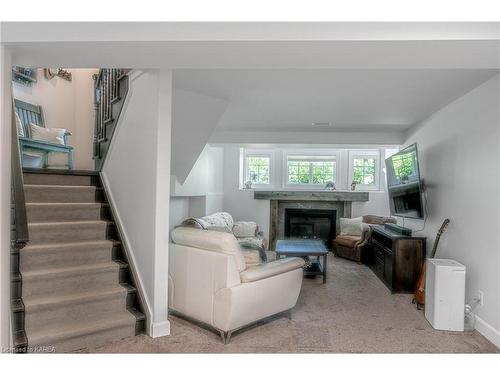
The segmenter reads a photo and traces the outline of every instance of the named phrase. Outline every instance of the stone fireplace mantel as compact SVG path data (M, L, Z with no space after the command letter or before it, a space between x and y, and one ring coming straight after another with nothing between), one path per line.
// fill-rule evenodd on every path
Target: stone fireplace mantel
M359 201L369 201L369 192L343 191L327 191L295 190L293 191L254 191L254 199L267 200L284 200L291 201L289 200L310 201L339 201L343 202L348 201L348 202Z
M270 200L270 226L269 241L270 249L274 250L276 240L284 238L285 211L287 208L298 209L324 209L336 211L336 221L337 233L339 229L339 218L344 217L351 217L352 213L352 201L365 202L369 199L369 192L343 191L313 191L309 190L277 191L254 191L254 199L265 200Z

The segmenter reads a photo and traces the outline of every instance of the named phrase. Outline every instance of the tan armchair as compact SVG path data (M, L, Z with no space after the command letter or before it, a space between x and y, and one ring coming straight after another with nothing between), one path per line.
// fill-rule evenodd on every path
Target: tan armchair
M375 224L396 223L396 219L391 217L384 217L373 215L364 215L362 222L362 232L361 236L343 235L338 235L333 242L333 251L335 255L341 257L359 262L365 261L364 250L371 236L371 230L369 224Z

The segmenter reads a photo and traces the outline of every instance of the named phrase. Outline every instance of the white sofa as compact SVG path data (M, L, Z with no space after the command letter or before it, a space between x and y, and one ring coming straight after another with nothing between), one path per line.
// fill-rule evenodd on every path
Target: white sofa
M233 332L243 327L267 317L289 310L295 306L299 295L302 283L304 261L299 258L286 258L248 268L237 241L233 234L214 231L209 231L186 227L178 227L172 231L171 236L173 242L170 247L169 256L169 308L173 314L212 326L219 332L224 342L228 342Z

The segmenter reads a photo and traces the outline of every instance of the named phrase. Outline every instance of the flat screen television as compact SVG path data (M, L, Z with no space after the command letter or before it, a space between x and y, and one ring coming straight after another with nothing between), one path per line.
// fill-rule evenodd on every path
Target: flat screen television
M391 215L419 219L423 219L424 215L422 197L421 183L418 158L417 145L413 144L386 159L386 169L388 190Z

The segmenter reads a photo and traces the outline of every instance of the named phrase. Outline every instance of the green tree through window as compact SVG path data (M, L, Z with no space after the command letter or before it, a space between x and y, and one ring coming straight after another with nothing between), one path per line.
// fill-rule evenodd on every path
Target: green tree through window
M323 185L328 182L336 180L336 161L331 159L329 160L315 160L309 157L294 156L288 158L287 163L288 174L287 179L287 183L292 184L308 184Z
M375 185L375 169L376 159L374 158L366 157L364 158L358 157L353 159L353 178L356 183L362 185Z
M247 172L246 181L252 181L253 184L269 184L270 178L270 158L261 156L250 156L246 158L247 164Z

